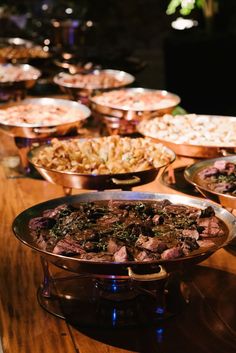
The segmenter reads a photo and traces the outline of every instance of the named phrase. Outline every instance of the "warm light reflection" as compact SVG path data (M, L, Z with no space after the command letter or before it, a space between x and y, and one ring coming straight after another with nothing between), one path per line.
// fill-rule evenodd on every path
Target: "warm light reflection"
M190 19L186 19L181 17L178 17L176 20L171 23L172 28L177 29L175 30L180 30L189 29L193 27L198 26L198 21Z
M65 11L66 14L72 14L73 13L73 9L71 8L66 8Z

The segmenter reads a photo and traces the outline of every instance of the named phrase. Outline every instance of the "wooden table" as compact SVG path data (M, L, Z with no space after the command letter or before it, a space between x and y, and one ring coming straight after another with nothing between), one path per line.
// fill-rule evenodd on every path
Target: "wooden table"
M0 332L4 353L129 353L133 352L146 353L164 352L189 353L214 353L232 353L236 351L235 292L236 265L235 258L236 251L232 248L221 249L194 269L191 285L191 300L179 314L153 327L115 329L77 328L67 322L48 313L40 307L37 300L36 293L42 279L42 270L39 256L16 239L11 229L12 222L16 215L25 209L37 203L63 195L62 188L58 186L50 184L45 181L27 178L7 178L5 169L1 163L0 170L0 208L1 212L0 233ZM0 133L0 158L17 154L12 138ZM171 193L176 192L157 181L134 189L136 190L164 192ZM175 162L175 166L191 163L191 160L179 159ZM74 194L85 190L73 190Z

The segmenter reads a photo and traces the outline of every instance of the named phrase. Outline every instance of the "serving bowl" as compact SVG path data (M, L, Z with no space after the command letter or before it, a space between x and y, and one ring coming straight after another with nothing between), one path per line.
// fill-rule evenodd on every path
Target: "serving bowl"
M180 97L174 94L164 90L156 90L137 87L138 88L126 88L119 90L115 90L107 92L102 92L92 95L89 100L91 109L94 115L96 116L105 123L110 134L131 134L137 132L136 127L139 122L143 120L147 120L157 116L161 116L167 113L171 113L176 106L180 103ZM150 101L150 97L154 97ZM149 102L145 101L149 100Z
M18 137L34 139L44 138L48 138L56 136L64 136L68 134L73 130L80 128L85 122L90 115L90 110L88 107L77 102L64 99L52 98L28 98L21 101L8 104L1 107L0 114L0 127L3 131L11 136ZM1 121L1 110L5 110L10 108L14 108L15 114L16 116L17 108L21 109L24 106L35 106L44 109L48 107L49 111L52 107L61 109L66 110L66 114L68 117L68 121L61 116L61 122L60 120L60 116L58 117L58 121L50 123L43 123L43 115L39 122L35 121L33 124L24 122L14 123L15 124ZM22 112L20 116L22 117Z
M157 167L152 166L138 169L138 166L132 165L132 170L125 172L98 172L100 171L92 172L86 172L86 170L78 172L63 170L56 170L56 168L42 166L38 161L39 156L45 155L45 151L48 149L48 145L44 145L31 149L28 154L28 160L46 180L52 183L57 184L69 189L76 188L99 190L112 189L129 189L134 186L146 184L153 181L157 176L160 169L166 167L175 160L175 155L173 151L164 146L160 146L160 162ZM98 144L105 139L114 139L114 137L90 139L78 139L79 144L83 145L81 148L85 149L84 144L93 141ZM114 159L115 164L121 162L123 167L126 163ZM50 161L52 157L48 156L48 151L46 154L47 155L46 159ZM98 163L100 166L100 159L97 159ZM72 143L76 143L75 138ZM77 164L81 163L77 159ZM158 149L159 151L159 146L155 144ZM110 145L115 142L111 141ZM70 143L69 139L66 143ZM71 145L69 148L71 153ZM100 151L102 154L102 147ZM96 157L99 158L100 155Z
M186 180L196 188L204 197L220 204L225 208L234 209L236 208L236 196L221 192L215 191L209 188L203 180L199 177L199 173L205 169L213 166L215 162L225 161L231 163L236 164L236 154L231 156L222 157L211 159L209 159L197 162L185 168L184 172L184 176Z
M191 114L179 115L174 116L166 114L164 116L147 121L142 121L138 124L137 129L143 136L149 137L156 141L164 144L173 150L178 155L196 158L210 158L219 157L236 152L236 118L228 116L202 115Z
M28 89L32 88L36 83L41 74L40 70L30 65L26 64L13 65L11 64L0 64L0 101L5 102L11 100L17 100L25 98Z
M185 196L142 192L107 191L105 192L93 192L76 195L50 200L34 206L24 211L16 217L13 223L13 230L16 236L23 244L28 246L40 254L44 258L55 265L62 268L76 273L85 274L89 274L94 277L99 276L110 278L129 278L131 272L139 272L148 274L160 271L161 264L168 272L201 262L217 250L229 244L236 237L236 225L235 217L228 211L212 202L195 198L190 198ZM38 246L30 233L29 224L31 218L40 217L45 210L52 209L63 204L69 204L78 207L81 202L91 202L103 200L137 200L141 201L146 200L152 200L159 201L166 199L173 203L191 206L201 209L211 206L214 210L217 217L222 220L228 230L226 237L219 243L213 247L203 248L200 252L173 259L162 259L144 262L140 261L110 262L106 262L90 261L70 256L64 256L43 250Z
M0 38L0 62L4 63L5 62L18 63L27 62L32 59L44 59L49 57L49 53L43 50L41 46L36 44L29 40L17 37L10 38Z
M85 71L82 73L77 73L73 74L62 72L56 75L53 80L55 84L57 84L63 92L69 95L72 99L82 101L80 102L88 104L88 100L89 96L95 92L98 92L126 86L132 83L136 79L132 75L126 72L120 70L106 69L103 70L98 69Z

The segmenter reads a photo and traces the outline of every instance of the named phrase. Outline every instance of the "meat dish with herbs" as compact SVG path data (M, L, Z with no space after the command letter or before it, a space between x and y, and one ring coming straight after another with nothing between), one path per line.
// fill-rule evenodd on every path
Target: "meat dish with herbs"
M225 160L219 160L215 161L213 165L203 169L197 173L198 182L203 186L204 186L210 190L218 193L229 194L236 197L236 164Z
M200 253L223 243L227 236L228 230L224 222L215 216L214 209L210 206L204 209L180 204L173 204L168 200L154 201L156 200L140 201L112 200L102 201L84 202L73 205L63 204L53 209L45 210L40 217L32 218L29 222L30 233L38 247L48 252L58 255L73 256L83 260L98 262L154 261L174 259Z

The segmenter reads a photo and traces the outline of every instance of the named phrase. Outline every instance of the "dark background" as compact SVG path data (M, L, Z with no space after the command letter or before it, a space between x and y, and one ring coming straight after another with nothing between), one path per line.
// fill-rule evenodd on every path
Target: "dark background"
M235 84L236 75L235 71L236 65L235 49L236 43L236 0L219 1L219 10L211 33L205 32L204 21L201 11L195 9L191 16L199 21L199 27L190 30L178 31L171 29L171 23L179 14L167 16L165 12L169 1L165 0L76 0L72 1L54 0L34 0L13 1L0 1L0 6L4 6L4 12L1 16L1 26L2 36L20 36L33 39L42 45L45 38L50 38L52 47L56 45L55 40L55 33L50 22L52 18L63 19L76 19L80 21L79 33L75 38L75 48L68 47L67 50L74 50L79 54L113 59L130 58L138 63L136 73L136 84L145 87L169 90L180 95L182 99L182 106L190 112L232 115L236 115L236 101L234 92L229 87ZM20 28L12 22L12 16L27 15L27 23L24 28ZM73 14L67 16L64 10L70 6L73 10ZM84 25L88 21L92 21L93 25L89 28ZM46 10L41 9L44 3L48 6Z

